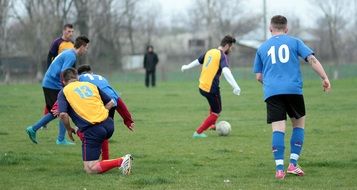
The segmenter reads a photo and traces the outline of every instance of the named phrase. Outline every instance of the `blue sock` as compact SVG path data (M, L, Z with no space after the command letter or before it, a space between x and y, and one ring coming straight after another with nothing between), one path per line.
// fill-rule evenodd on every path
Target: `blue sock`
M65 137L66 131L66 130L62 121L60 119L59 124L59 128L58 141L63 141Z
M284 139L285 133L277 131L274 131L272 135L272 149L274 157L274 158L276 165L276 171L280 170L284 170L284 150L285 148L284 143Z
M304 129L302 128L294 127L293 130L290 143L291 147L290 163L294 164L295 167L296 165L298 160L301 152L304 140Z
M36 131L42 127L47 124L54 119L56 118L50 113L48 113L42 117L39 121L32 126L32 128L35 132Z

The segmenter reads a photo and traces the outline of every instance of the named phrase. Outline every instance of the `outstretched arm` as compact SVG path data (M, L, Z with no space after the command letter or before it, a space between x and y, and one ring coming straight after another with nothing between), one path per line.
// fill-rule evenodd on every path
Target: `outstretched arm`
M236 95L240 95L240 92L241 90L234 78L232 74L230 69L228 67L224 67L222 70L222 72L224 76L227 81L232 87L233 89L233 93Z
M186 70L190 69L199 65L200 65L200 61L199 63L198 59L195 60L189 64L185 65L184 64L181 68L181 71L184 72Z
M314 55L311 55L307 57L308 62L310 63L314 71L319 75L322 80L322 84L324 91L329 92L331 88L331 85L327 75L324 69L321 64Z

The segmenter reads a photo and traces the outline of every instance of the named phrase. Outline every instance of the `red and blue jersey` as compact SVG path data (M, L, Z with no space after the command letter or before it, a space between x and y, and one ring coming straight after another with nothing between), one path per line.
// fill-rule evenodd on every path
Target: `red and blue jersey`
M302 94L303 81L301 76L299 56L306 60L308 56L313 54L313 51L300 40L300 39L286 35L278 35L274 36L269 39L258 48L255 59L253 69L255 73L262 73L263 86L264 94L264 100L272 96L282 94Z
M199 63L203 64L202 65L202 69L199 80L199 88L204 91L206 92L213 93L219 93L219 86L220 78L222 71L223 67L228 67L228 59L227 57L221 50L217 49L213 49L209 50L198 58Z
M63 86L61 80L61 74L65 69L69 68L74 67L77 59L76 54L74 49L68 49L70 50L66 50L60 54L55 58L50 66L46 72L42 82L42 86L46 88L48 88L58 90L62 89Z
M102 91L96 86L88 82L81 82L78 81L70 83L61 90L58 95L58 105L60 113L68 113L75 125L82 131L88 127L105 121L108 117L109 111L105 108L105 104L107 104L112 98Z

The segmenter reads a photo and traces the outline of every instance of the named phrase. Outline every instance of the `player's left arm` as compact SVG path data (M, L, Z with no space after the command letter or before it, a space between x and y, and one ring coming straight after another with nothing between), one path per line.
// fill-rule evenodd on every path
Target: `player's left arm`
M263 84L263 79L262 81L263 76L262 78L262 73L256 73L256 80L261 83Z
M313 69L320 77L322 81L322 84L324 91L329 92L331 88L331 85L328 77L323 67L316 57L312 54L307 57L307 61L309 62Z
M116 106L116 101L115 101L108 95L104 92L98 88L99 93L102 100L104 104L106 109L110 110L112 108Z

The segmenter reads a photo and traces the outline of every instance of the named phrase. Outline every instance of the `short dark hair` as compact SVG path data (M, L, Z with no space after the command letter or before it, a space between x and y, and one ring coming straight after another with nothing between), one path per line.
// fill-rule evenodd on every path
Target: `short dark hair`
M69 28L73 29L73 25L68 23L63 26L63 30L67 28Z
M276 15L272 17L271 20L271 26L276 29L278 30L282 30L286 29L287 25L287 18L281 15Z
M90 42L88 38L87 37L83 35L84 36L80 36L76 38L74 46L77 50L79 48L83 45L85 45L89 43Z
M77 70L73 68L69 68L65 70L64 70L61 75L63 77L61 77L64 82L67 82L72 79L77 79L78 76L77 71Z
M85 65L81 65L77 70L79 75L83 74L81 73L86 73L91 72L91 68L90 65L84 64Z
M228 44L231 45L236 42L236 39L229 35L226 35L221 41L220 45L223 47Z
M151 45L148 45L146 49L149 50L149 48L153 49L155 48Z

